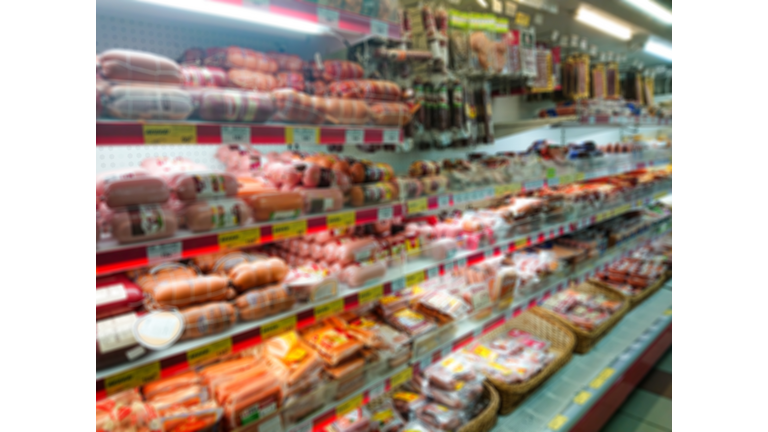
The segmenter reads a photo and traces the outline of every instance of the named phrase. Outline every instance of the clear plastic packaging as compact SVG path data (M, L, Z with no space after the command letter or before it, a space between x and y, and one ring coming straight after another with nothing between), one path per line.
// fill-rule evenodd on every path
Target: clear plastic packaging
M370 417L373 429L378 432L400 432L405 426L405 421L395 408L393 404L388 400L384 400L374 408L370 410Z
M224 409L218 406L215 401L208 401L192 407L180 406L169 410L162 415L159 422L163 431L183 431L187 430L204 431L213 431L219 423L224 413Z
M171 237L174 235L178 226L178 221L176 215L169 209L162 206L154 205L137 205L123 208L115 211L112 216L111 225L111 234L120 244L132 243Z
M195 108L191 94L183 89L171 87L136 85L115 85L106 89L102 103L108 114L119 119L154 120L184 120L191 115Z
M191 279L183 280L173 280L161 282L155 286L152 294L153 304L159 307L182 307L212 301L225 300L228 294L228 279L218 276L200 276Z
M97 370L117 365L140 357L149 352L146 349L138 344L133 332L133 325L139 316L135 313L130 313L109 318L96 322L96 366Z
M361 79L357 80L346 80L333 82L329 86L329 95L347 99L360 99L368 101L382 101L384 102L400 100L401 92L400 88L396 83L382 80L368 80Z
M246 292L238 297L235 302L240 318L245 321L257 320L269 316L288 310L294 305L295 301L283 284L254 289Z
M227 274L233 286L240 292L253 288L272 283L281 282L285 279L289 271L289 267L281 258L260 259L248 262L243 262L234 266Z
M231 228L245 225L251 218L251 208L240 199L232 198L225 198L223 199L215 199L195 202L186 206L183 211L184 223L190 231L197 233L218 229Z
M427 402L427 398L424 396L416 392L406 388L395 392L392 395L392 402L397 411L406 419L410 419L415 411ZM410 430L406 425L406 430Z
M458 429L465 421L460 412L455 411L445 406L435 403L428 403L416 410L416 418L432 428L443 431L452 431Z
M137 310L141 307L143 303L144 295L140 287L136 285L123 275L118 275L99 278L96 281L96 320L104 319Z
M267 121L275 113L276 107L274 99L270 93L262 92L245 91L234 89L206 89L197 96L198 104L197 114L202 120L258 123Z
M458 320L466 316L471 307L460 298L445 291L437 290L426 293L419 301L420 310L441 321Z
M316 349L321 356L328 365L333 366L337 365L346 359L352 356L362 348L363 344L350 335L344 330L345 324L337 319L330 319L321 325L303 332L303 337L309 345Z
M184 316L185 328L182 338L187 339L196 338L222 332L234 325L237 319L237 314L235 308L232 304L225 302L215 302L199 306L188 308L181 311Z
M313 302L336 296L338 287L338 281L336 277L329 274L328 270L316 265L311 265L291 269L285 281L291 296L300 302Z
M337 416L337 419L328 426L327 430L330 432L368 432L370 428L370 420L365 409L358 407L341 416Z
M323 364L319 354L301 339L295 331L290 331L278 336L271 338L264 343L264 354L270 366L275 373L282 377L289 388L300 387L300 384L307 383L311 384L316 382Z
M103 52L98 58L101 74L109 80L124 81L134 81L150 83L175 84L181 84L183 79L181 70L178 64L169 58L146 52L123 49L113 49Z
M124 172L116 171L101 178L97 177L97 195L102 197L107 206L114 209L129 206L165 203L170 197L170 189L162 178L150 175L140 169Z
M387 317L387 320L392 326L405 332L412 336L416 336L424 334L436 328L437 326L420 313L419 313L408 308L403 308L393 313Z

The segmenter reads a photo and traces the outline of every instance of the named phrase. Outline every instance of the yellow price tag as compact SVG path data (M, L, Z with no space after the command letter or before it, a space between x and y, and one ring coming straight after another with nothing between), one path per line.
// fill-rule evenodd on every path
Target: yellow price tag
M518 249L527 247L527 238L523 238L515 241L515 245L516 249Z
M548 425L549 428L556 431L560 429L561 427L567 423L568 420L569 419L561 414L559 414L551 420Z
M572 175L564 175L559 178L559 184L561 185L568 184L574 182L574 176Z
M502 185L500 186L495 186L494 191L495 196L498 197L502 197L507 194L510 193L510 185Z
M419 198L421 199L412 200L408 201L407 205L408 207L408 214L413 214L420 213L424 212L428 210L428 205L427 198Z
M140 367L112 376L105 379L105 391L108 396L122 391L140 386L156 380L160 380L160 362L153 363Z
M519 193L522 189L522 184L520 183L510 183L512 184L508 185L510 193L515 194Z
M412 368L408 366L408 368L394 375L390 380L390 389L397 387L409 381L412 377Z
M525 27L529 26L530 22L530 15L526 14L522 12L518 12L515 16L515 24Z
M306 235L307 229L307 220L301 220L286 223L276 224L272 225L272 233L274 241L293 237Z
M581 172L579 172L575 174L575 181L583 181L585 178L585 173Z
M577 404L582 405L586 402L588 401L591 396L591 393L586 391L582 391L574 397L573 401Z
M314 310L315 319L320 320L326 317L334 315L343 311L344 309L344 299L339 299L317 307Z
M152 124L143 126L143 135L145 144L197 144L197 131L195 125L162 125Z
M337 406L336 411L336 415L339 417L361 406L363 402L363 394L359 394L351 399Z
M611 368L606 368L590 383L590 387L594 389L598 389L604 384L606 380L612 376L615 371Z
M326 224L328 229L333 229L350 227L355 225L356 221L356 217L355 212L345 212L336 214L328 215Z
M285 138L286 144L318 144L320 132L319 128L301 128L287 127L285 130Z
M261 228L257 227L234 232L222 233L218 235L218 243L220 248L223 249L237 248L260 243L260 238Z
M666 191L662 191L655 194L654 194L653 198L656 200L662 198L667 195L667 193Z
M409 287L422 283L425 279L424 271L418 271L418 272L408 275L405 279L406 283L406 287Z
M365 290L359 292L358 297L358 303L362 304L377 300L383 297L383 285L379 285L372 288Z
M205 363L211 360L231 353L232 349L232 339L228 337L224 340L212 343L202 347L191 350L187 352L187 361L190 367Z
M673 315L672 314L672 309L668 309L664 311L664 315L667 316Z
M297 321L297 317L293 315L283 319L266 324L262 326L260 330L261 336L263 341L272 337L294 329L296 328Z

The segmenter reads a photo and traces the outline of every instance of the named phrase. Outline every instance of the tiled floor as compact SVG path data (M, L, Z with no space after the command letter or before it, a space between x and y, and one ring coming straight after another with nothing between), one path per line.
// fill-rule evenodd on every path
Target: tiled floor
M601 432L670 432L672 428L672 349L670 348L649 373L604 427Z

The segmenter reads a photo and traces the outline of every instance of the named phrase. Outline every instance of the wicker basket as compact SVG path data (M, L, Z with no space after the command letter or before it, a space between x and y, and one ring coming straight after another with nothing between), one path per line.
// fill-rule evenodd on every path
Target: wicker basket
M488 432L496 426L497 419L497 415L499 404L499 396L494 387L485 381L483 384L483 394L489 401L487 406L481 413L457 430L457 432ZM397 388L369 402L367 406L371 409L377 409L384 400L391 398L392 394L401 389Z
M590 351L593 346L612 328L623 318L630 308L630 303L625 295L611 288L606 287L588 282L583 283L571 288L576 291L589 294L602 294L611 300L623 302L622 306L612 315L601 324L591 331L587 331L575 325L566 319L554 312L536 305L533 309L536 313L556 319L567 327L576 337L576 344L574 352L578 354L584 354Z
M529 310L482 337L480 341L490 341L514 329L519 329L527 332L538 338L551 342L550 351L555 354L555 358L535 376L523 383L507 384L489 379L499 394L500 399L499 414L506 415L513 411L518 405L542 383L561 368L570 360L576 340L572 332L568 328L557 321Z
M630 310L633 309L661 288L662 288L667 281L671 276L671 272L667 271L654 283L645 289L634 295L630 296L623 293L630 303ZM616 291L611 285L599 280L594 279L590 279L591 283Z

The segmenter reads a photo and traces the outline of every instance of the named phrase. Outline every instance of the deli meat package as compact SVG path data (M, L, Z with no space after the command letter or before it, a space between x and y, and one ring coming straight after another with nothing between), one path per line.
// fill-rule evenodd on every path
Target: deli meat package
M109 80L122 81L133 81L163 84L181 84L183 79L180 67L175 61L165 57L146 52L122 49L113 49L103 52L99 57L100 69L103 76Z

